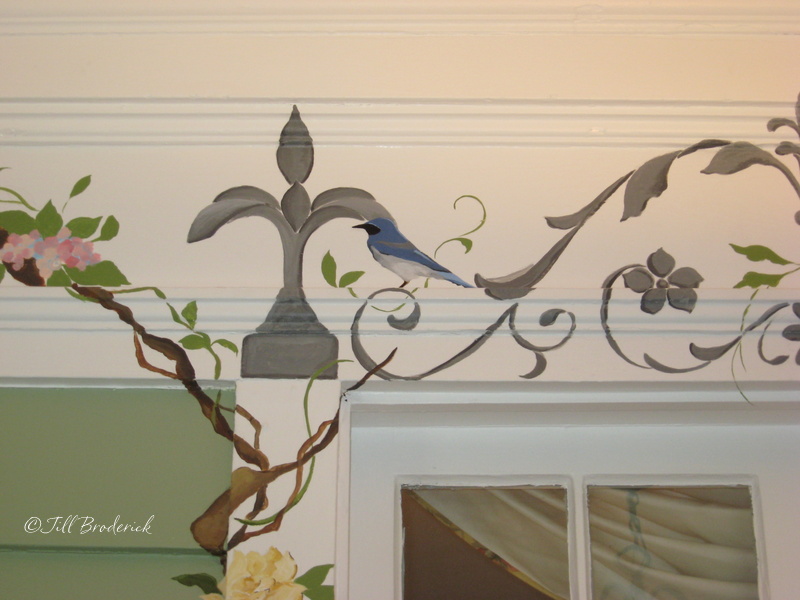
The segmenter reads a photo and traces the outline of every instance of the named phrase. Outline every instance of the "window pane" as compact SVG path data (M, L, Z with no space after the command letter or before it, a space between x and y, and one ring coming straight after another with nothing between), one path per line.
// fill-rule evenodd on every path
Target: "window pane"
M593 598L607 600L634 598L638 600L755 600L759 599L757 562L751 493L748 486L672 486L622 487L589 486L587 494L589 510Z
M404 535L403 600L454 598L461 600L483 600L490 598L537 600L569 598L568 531L567 496L565 488L550 486L479 487L409 487L402 488L401 495Z

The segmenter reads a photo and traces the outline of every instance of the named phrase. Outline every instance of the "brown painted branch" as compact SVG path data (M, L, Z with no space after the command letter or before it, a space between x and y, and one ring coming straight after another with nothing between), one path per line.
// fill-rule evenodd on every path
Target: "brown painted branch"
M276 513L273 521L261 529L248 532L246 530L247 525L243 525L231 538L228 544L228 550L247 540L279 529L284 516L295 504L302 487L303 466L329 445L335 438L339 430L339 424L340 408L331 420L321 423L316 432L303 443L297 453L297 458L294 462L277 465L269 470L272 482L279 477L294 470L296 474L295 487L283 507ZM355 384L346 391L353 391L361 387L376 373L385 367L395 357L396 347L383 361L371 369ZM251 520L255 515L251 513L246 519ZM266 492L266 485L258 491Z
M194 368L185 350L178 344L172 340L150 334L135 318L130 308L114 300L114 294L100 287L87 287L72 283L72 288L78 293L97 302L106 309L116 313L121 321L129 325L138 336L134 336L137 359L142 367L172 378L179 379L187 390L198 402L204 415L211 423L215 432L233 442L236 452L243 460L264 470L269 467L269 462L264 454L255 448L242 438L234 433L218 406L204 391L196 380ZM148 347L160 353L175 364L175 372L171 373L153 366L144 358L142 346L138 338Z

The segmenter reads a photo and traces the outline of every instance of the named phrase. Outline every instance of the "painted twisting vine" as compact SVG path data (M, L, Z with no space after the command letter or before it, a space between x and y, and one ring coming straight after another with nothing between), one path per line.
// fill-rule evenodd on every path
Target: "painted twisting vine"
M707 139L685 148L652 158L613 182L585 207L570 215L545 218L550 228L567 231L542 257L528 266L503 276L491 277L475 274L475 282L489 296L498 300L511 300L528 296L546 276L581 229L619 190L623 190L623 221L640 216L651 202L667 189L669 172L676 160L699 151L716 151L702 174L732 175L755 165L761 165L778 169L800 199L800 186L797 175L778 156L793 156L800 166L800 144L782 140L771 153L749 142ZM746 334L759 330L758 355L766 364L777 365L787 362L789 355L768 356L764 348L764 336L776 316L789 307L790 303L776 304L748 323L750 305L744 310L739 334L727 343L712 347L690 344L690 353L699 362L689 367L675 367L660 362L646 353L640 362L627 354L614 336L609 320L609 306L615 285L621 280L626 288L642 295L641 310L654 316L666 305L685 312L692 312L698 300L697 291L704 278L690 266L676 267L674 258L663 249L656 249L647 259L646 264L636 263L622 267L608 276L602 284L600 319L608 344L617 355L633 366L671 374L684 373L704 368L733 350L741 356L741 344ZM570 329L559 343L548 347L537 346L523 339L514 326L514 317L520 306L515 303L466 348L441 364L422 373L402 375L379 371L378 376L388 379L423 379L454 365L477 351L506 321L514 339L521 347L534 353L536 362L534 368L520 377L531 379L542 374L547 364L544 353L561 347L570 339L576 327L574 314L564 309L550 309L540 316L540 326L551 326L563 314L571 319ZM785 258L763 245L742 246L730 243L733 251L753 262L764 262L784 267L784 271L776 274L748 271L736 286L754 288L751 302L763 287L778 287L786 278L800 271L800 263ZM368 354L360 337L360 324L367 302L356 313L351 329L354 355L366 369L376 363ZM766 124L770 133L786 126L800 138L800 95L795 106L796 119L774 118ZM415 303L412 312L405 320L390 316L387 323L395 329L412 330L420 320L420 306ZM784 328L782 335L787 341L800 341L800 325L794 324ZM369 299L391 292L404 292L397 288L373 293ZM793 302L790 307L800 319L800 302ZM800 210L794 219L800 226ZM794 359L800 366L800 350Z

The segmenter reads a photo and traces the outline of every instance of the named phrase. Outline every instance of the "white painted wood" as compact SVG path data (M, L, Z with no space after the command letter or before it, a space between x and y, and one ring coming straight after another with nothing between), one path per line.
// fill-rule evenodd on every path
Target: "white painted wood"
M401 392L364 390L349 394L350 430L342 432L341 444L349 444L349 455L340 455L340 469L351 468L349 505L341 505L338 524L350 532L348 547L337 546L337 573L346 573L348 587L336 589L347 598L399 597L396 586L398 570L398 485L409 480L446 485L485 477L495 481L568 477L573 481L576 502L581 502L577 489L598 481L622 483L756 483L756 530L763 532L763 545L759 547L761 599L790 596L794 579L790 556L797 552L796 542L786 529L797 526L797 512L779 498L797 493L796 451L800 445L798 386L767 392L779 402L733 425L722 409L703 415L705 402L739 405L742 400L729 391L701 386L690 392L680 386L666 386L656 393L649 387L596 384L598 392L568 386L527 393L527 403L518 395L520 411L504 414L499 408L516 394L500 386L462 392L410 388ZM619 399L587 422L575 414L594 406L606 393ZM574 590L575 598L589 598L585 554L582 561L577 560L579 585ZM574 509L578 553L586 553L584 514L582 509ZM449 424L427 422L428 416L441 410L442 403L451 407ZM388 404L394 406L396 419L373 421L359 417L383 411ZM538 419L543 404L551 406L557 418ZM562 405L561 395L568 394L576 405ZM520 412L531 411L531 419L520 421ZM485 419L472 419L474 411Z

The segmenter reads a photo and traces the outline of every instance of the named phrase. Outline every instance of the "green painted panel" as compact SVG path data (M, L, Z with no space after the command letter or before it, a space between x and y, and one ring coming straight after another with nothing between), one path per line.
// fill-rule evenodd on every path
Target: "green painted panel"
M196 401L185 390L115 389L58 389L0 388L0 511L0 548L32 547L129 548L166 549L202 553L190 535L189 526L229 484L232 458L231 444L213 432L210 424L202 415ZM108 528L115 523L143 529L113 533ZM233 391L223 392L223 403L233 405ZM72 528L63 526L71 516ZM26 532L26 524L37 532Z
M0 552L0 570L3 574L2 597L15 600L196 600L202 593L198 587L185 587L170 578L187 573L208 572L219 580L223 575L218 561L209 556L187 556L107 553L99 554Z

